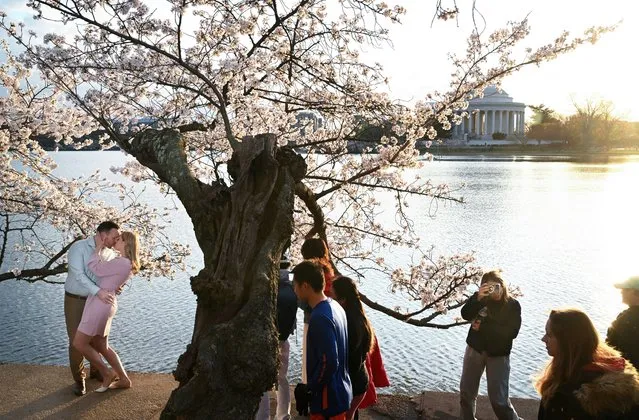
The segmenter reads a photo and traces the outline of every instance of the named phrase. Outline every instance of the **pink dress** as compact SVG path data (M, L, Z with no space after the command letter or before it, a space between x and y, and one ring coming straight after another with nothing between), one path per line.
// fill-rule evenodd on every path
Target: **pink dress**
M96 296L89 295L87 299L84 309L81 321L78 327L78 331L90 336L108 336L110 331L111 323L117 309L117 297L112 305L104 303ZM100 288L113 293L131 277L131 263L129 259L119 256L109 261L102 261L99 255L94 253L88 261L88 268L98 277Z

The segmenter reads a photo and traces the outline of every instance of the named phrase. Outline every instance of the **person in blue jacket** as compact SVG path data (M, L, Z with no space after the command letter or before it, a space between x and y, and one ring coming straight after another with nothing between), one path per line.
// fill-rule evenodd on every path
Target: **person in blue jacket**
M322 266L317 261L307 260L299 264L292 270L294 291L300 300L307 302L312 309L309 325L307 340L307 361L308 389L310 393L310 408L311 420L339 420L344 419L352 401L352 388L350 378L348 374L348 344L347 321L346 315L341 305L324 294L325 281Z

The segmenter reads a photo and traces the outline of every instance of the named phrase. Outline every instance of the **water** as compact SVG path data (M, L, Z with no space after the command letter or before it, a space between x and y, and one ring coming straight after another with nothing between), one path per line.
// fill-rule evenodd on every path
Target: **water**
M512 353L511 394L522 397L535 396L531 379L547 359L541 338L548 313L553 307L576 306L587 310L602 335L622 307L619 294L612 284L639 270L637 254L639 239L639 160L629 160L605 164L586 164L562 162L496 162L440 161L427 164L421 171L437 182L466 186L461 193L468 203L463 205L441 204L434 218L429 216L430 202L416 200L411 206L424 242L435 244L437 252L446 253L475 250L481 265L486 268L501 267L507 280L521 287L524 295L521 299L523 324ZM196 302L188 283L188 272L173 279L134 280L121 296L110 339L128 369L137 371L172 372L191 335ZM410 326L369 309L368 313L376 329L392 385L389 391L411 393L427 390L457 391L467 329L435 330ZM67 360L62 285L0 282L0 362L66 365ZM87 174L97 167L108 173L109 166L121 164L126 157L116 152L63 152L55 154L62 175ZM369 297L391 306L403 300L387 293L388 280L371 275L361 287ZM191 225L185 212L178 212L170 231L178 240L195 243ZM291 380L296 383L300 375L301 341L301 313L297 336L291 336ZM166 198L152 187L144 193L144 200L161 205ZM196 248L189 262L196 267L200 265L201 255ZM385 255L387 261L406 259L404 255Z

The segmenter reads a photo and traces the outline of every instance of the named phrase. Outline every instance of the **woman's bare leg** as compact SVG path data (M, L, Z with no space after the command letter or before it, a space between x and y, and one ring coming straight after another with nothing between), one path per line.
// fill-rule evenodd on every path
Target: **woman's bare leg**
M131 387L132 383L125 370L118 355L108 344L108 337L96 337L96 343L100 348L100 353L104 356L116 373L119 379L119 381L111 386L111 388L127 388Z
M112 370L108 368L104 362L103 362L99 353L91 344L93 337L85 334L79 331L77 331L74 337L73 346L80 351L89 362L99 370L103 378L102 386L108 386L113 381L115 374Z

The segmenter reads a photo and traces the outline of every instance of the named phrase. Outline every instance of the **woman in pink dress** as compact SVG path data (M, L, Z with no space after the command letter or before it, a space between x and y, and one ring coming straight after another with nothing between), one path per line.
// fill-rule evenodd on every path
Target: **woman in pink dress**
M108 344L108 338L112 320L117 310L117 301L114 297L113 305L105 303L95 296L90 295L87 299L80 324L74 337L73 344L101 373L103 380L102 386L96 389L96 392L104 392L111 388L130 388L132 384L122 365L118 355ZM97 277L100 288L114 295L117 290L134 274L139 270L139 243L137 235L131 232L122 232L113 247L120 255L109 261L102 260L101 252L104 247L102 242L96 243L96 248L94 253L88 261L88 267ZM107 367L100 355L104 356L112 368Z

